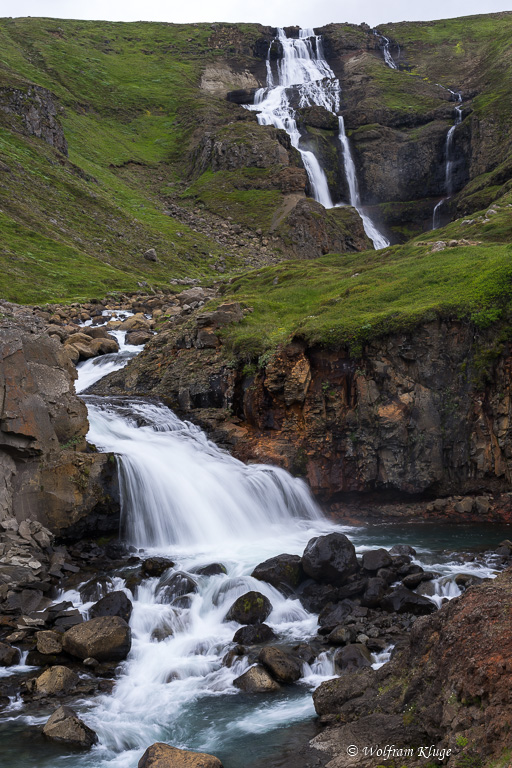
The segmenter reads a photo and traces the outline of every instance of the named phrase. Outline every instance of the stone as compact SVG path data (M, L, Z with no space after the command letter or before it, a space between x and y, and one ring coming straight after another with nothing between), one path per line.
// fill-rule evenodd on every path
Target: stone
M36 646L38 652L44 655L51 655L60 654L62 651L62 634L49 630L47 631L42 631L36 632Z
M99 600L107 594L113 588L114 584L113 580L109 577L105 576L104 577L94 578L82 585L79 590L81 600L85 603L90 602L95 602Z
M411 613L415 615L427 615L436 611L437 609L436 605L427 598L417 594L402 586L400 586L387 595L379 602L382 609L388 612L403 613Z
M424 581L428 581L435 578L435 574L430 572L425 572L424 571L420 572L412 573L406 576L402 580L402 584L407 588L413 590L417 587Z
M377 607L384 596L388 587L387 581L377 576L368 580L367 587L362 597L361 601L361 605L371 608Z
M213 563L208 565L199 567L193 570L192 572L198 575L207 576L211 576L223 574L227 574L227 570L225 566L219 563Z
M320 613L318 619L319 628L318 633L322 635L328 634L336 627L344 623L347 618L352 612L353 604L348 601L344 601L337 604L328 604Z
M258 565L252 572L251 576L257 579L268 583L286 594L291 590L295 590L305 578L300 557L295 555L282 554L269 559Z
M389 554L393 556L396 555L401 555L416 556L416 550L412 546L404 544L396 544L389 550Z
M337 650L334 657L335 667L341 673L350 672L367 667L371 667L372 661L371 654L363 643L354 643L345 646Z
M388 568L392 563L392 557L385 549L381 548L376 550L370 550L364 553L362 559L362 565L365 570L370 571L377 571L382 568Z
M246 692L253 693L264 693L272 691L280 690L281 686L269 673L264 667L258 664L250 668L240 676L233 680L233 685L238 688Z
M241 624L256 624L263 623L271 613L272 609L272 605L266 596L256 591L251 591L239 597L231 606L225 618L226 621L235 621Z
M35 687L38 693L46 695L60 695L68 693L76 686L79 681L79 676L65 666L53 666L48 669L39 676L35 682Z
M359 567L354 546L344 534L338 533L332 533L312 539L308 542L302 558L302 565L305 573L316 581L340 586L345 583L349 576L356 572Z
M96 733L81 720L71 708L67 707L59 707L51 716L48 720L43 729L43 735L50 740L59 743L79 748L88 749L98 741Z
M309 612L318 613L324 609L327 604L339 601L339 588L325 584L318 584L313 581L301 586L299 593L299 598L302 604Z
M204 753L198 753L176 748L163 743L156 743L148 747L138 763L138 768L223 768L222 764L219 759L211 755Z
M299 680L302 675L302 664L287 652L281 648L274 646L268 646L263 648L258 657L258 661L268 670L274 679L281 683L290 684Z
M123 591L115 591L109 593L92 606L89 613L90 618L94 618L108 616L119 616L128 623L130 619L133 607L131 601Z
M0 666L4 666L3 667L15 665L19 663L21 658L21 654L19 650L5 643L0 642Z
M168 576L162 576L157 587L156 596L159 603L171 603L177 598L193 593L197 592L198 588L197 582L189 575L181 571L177 571Z
M118 326L118 330L128 331L141 330L149 330L149 323L147 319L143 313L137 313L122 321L120 325Z
M175 563L168 559L160 557L152 557L144 561L142 565L142 571L145 576L151 577L160 576L167 570L174 567Z
M75 626L65 632L63 639L63 649L68 653L81 659L92 657L100 661L119 661L127 657L131 647L131 632L127 623L119 615L94 618Z
M126 334L126 344L134 346L140 346L145 344L151 339L153 334L151 332L143 330L136 330Z
M275 639L276 636L272 629L267 625L262 623L242 626L235 634L233 638L233 642L243 645L252 645L264 643Z
M150 248L143 254L143 258L148 261L153 262L157 262L158 260L156 251L154 248Z
M346 645L352 643L354 639L355 632L350 628L339 625L332 630L328 635L326 639L329 644L336 645Z

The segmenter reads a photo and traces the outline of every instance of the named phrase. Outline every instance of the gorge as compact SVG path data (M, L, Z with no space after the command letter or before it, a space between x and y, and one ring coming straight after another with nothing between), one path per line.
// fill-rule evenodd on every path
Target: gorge
M371 28L337 23L318 30L226 24L166 25L26 19L0 19L3 56L0 68L0 256L4 266L0 310L0 692L3 765L33 768L156 768L191 764L230 768L379 766L383 754L352 756L346 746L394 743L414 753L406 768L428 764L421 746L435 743L437 763L455 768L508 766L511 523L511 384L510 323L512 172L509 109L512 13Z

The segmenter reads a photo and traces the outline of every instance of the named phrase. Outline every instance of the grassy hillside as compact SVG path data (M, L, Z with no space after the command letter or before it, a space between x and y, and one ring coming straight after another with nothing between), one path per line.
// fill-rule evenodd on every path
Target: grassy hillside
M460 220L405 245L359 254L329 255L313 262L290 262L252 272L235 280L224 295L254 309L241 324L229 327L225 332L225 341L237 354L251 361L298 336L313 344L327 345L348 344L356 353L364 342L395 330L413 327L417 322L443 317L465 319L483 328L512 315L512 193L508 193L489 211L484 211L469 225ZM446 245L442 250L434 250L438 240Z

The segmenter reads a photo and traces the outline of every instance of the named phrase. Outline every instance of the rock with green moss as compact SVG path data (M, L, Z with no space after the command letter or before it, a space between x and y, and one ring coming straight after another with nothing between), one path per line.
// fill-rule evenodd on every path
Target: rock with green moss
M235 621L241 624L249 625L264 622L270 614L272 610L272 605L266 596L256 591L250 591L240 597L233 603L228 612L225 619L227 621Z

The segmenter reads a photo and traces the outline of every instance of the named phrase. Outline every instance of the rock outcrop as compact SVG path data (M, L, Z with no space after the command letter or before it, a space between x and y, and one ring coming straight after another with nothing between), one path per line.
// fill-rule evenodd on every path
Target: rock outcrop
M59 106L54 95L46 89L39 86L30 84L23 88L4 87L0 89L0 108L12 121L12 127L23 132L41 139L64 155L68 155L68 149L62 126L58 118Z
M90 530L106 531L118 528L118 509L115 502L117 482L114 459L106 454L86 452L85 434L89 431L85 405L74 393L75 369L57 341L49 337L35 318L26 318L26 322L12 323L6 320L0 330L0 383L2 391L0 406L0 522L14 518L19 524L26 520L45 526L58 535L72 537Z

